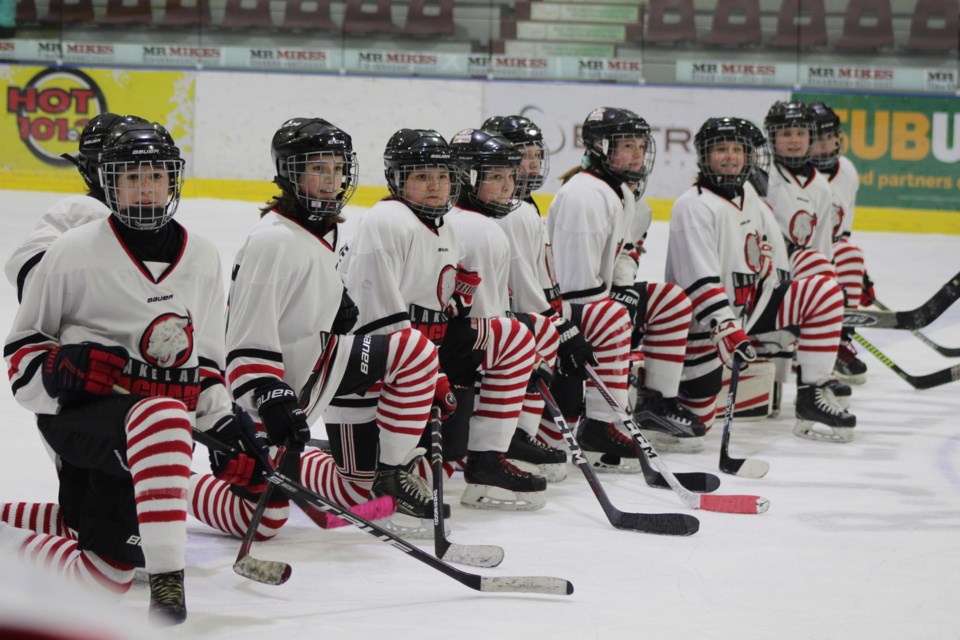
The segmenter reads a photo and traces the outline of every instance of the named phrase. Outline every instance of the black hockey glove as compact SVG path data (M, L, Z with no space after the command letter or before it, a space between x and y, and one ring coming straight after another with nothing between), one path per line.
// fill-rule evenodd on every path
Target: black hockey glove
M228 453L213 449L208 450L212 473L215 477L229 484L244 488L245 492L254 495L241 497L254 497L265 489L264 474L266 470L263 465L269 461L269 449L265 438L258 433L253 422L245 412L235 405L232 414L221 419L210 429L209 434L230 447L236 451Z
M300 408L295 391L282 381L278 381L259 388L255 393L255 403L270 444L279 446L288 440L292 442L305 443L310 439L311 435L304 411Z
M129 358L127 350L120 346L112 347L90 342L78 344L66 344L53 349L46 357L42 372L42 382L47 393L58 400L61 405L66 405L92 395L103 396L114 393L113 386L119 382Z
M615 285L611 287L610 298L624 306L627 310L632 324L636 324L636 317L640 302L640 294L635 285L626 286L620 285Z
M588 377L585 370L585 365L589 364L593 366L597 365L592 347L587 342L574 324L569 321L565 320L556 327L560 335L560 340L557 358L557 369L560 374L584 380Z
M465 387L474 385L478 370L483 361L487 341L489 334L489 322L481 318L466 318L462 317L449 320L446 334L438 352L440 367L447 376L451 385Z
M344 288L340 306L332 324L331 333L339 335L344 335L348 334L356 324L359 314L358 308L348 293Z

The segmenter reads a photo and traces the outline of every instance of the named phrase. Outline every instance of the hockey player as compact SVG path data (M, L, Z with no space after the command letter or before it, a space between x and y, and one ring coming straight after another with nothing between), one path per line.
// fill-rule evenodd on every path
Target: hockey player
M99 182L112 215L65 232L51 246L32 273L4 352L16 401L37 414L41 436L59 458L61 524L22 523L37 529L22 532L21 554L88 584L97 584L119 593L128 590L136 566L144 566L150 575L150 617L161 624L175 624L185 620L184 576L188 479L191 463L192 425L247 453L211 456L216 474L228 480L255 489L264 482L251 454L259 445L251 422L233 410L223 380L224 300L219 253L209 242L189 234L172 219L180 199L184 163L169 133L158 124L127 122L112 128L100 154Z
M483 319L465 317L478 283L478 276L460 267L460 242L455 231L444 219L460 189L455 160L447 141L435 130L400 129L388 140L384 154L385 175L391 196L370 209L359 222L341 266L348 289L356 296L360 314L357 331L381 333L415 325L440 345L440 362L458 397L458 414L443 424L445 474L469 451L464 470L467 486L460 503L478 508L516 507L514 496L496 495L500 487L529 482L529 475L519 471L503 457L519 416L527 384L535 361L533 337L519 322L505 318ZM342 431L352 424L355 430L368 420L370 398L336 397L326 415L329 432ZM364 459L372 445L343 439L339 446L331 436L331 445L343 449L345 462L362 473L368 466ZM478 406L472 418L473 386L479 368L483 373ZM421 470L426 476L430 470L424 465Z
M644 333L645 384L639 395L641 427L667 446L691 452L701 448L705 427L676 401L690 318L690 304L681 288L669 283L635 283L637 262L631 253L645 230L636 222L638 194L642 194L654 162L655 148L647 122L626 109L604 107L593 110L583 122L582 133L585 150L583 166L570 173L549 208L546 223L556 260L556 274L563 301L572 305L572 319L588 342L596 345L600 335L611 330L622 338L597 352L598 374L623 406L627 406L627 382L631 331L622 334L623 323L636 323L638 336ZM586 390L585 413L577 439L594 466L603 471L636 472L640 470L633 442L612 423L613 413L598 391L588 381ZM583 390L580 380L560 375L555 382L565 416L578 416ZM620 306L628 312L626 319L618 313ZM611 299L621 304L610 306Z
M823 274L790 281L777 265L785 265L785 246L778 236L776 220L760 206L755 190L743 186L752 171L753 137L737 118L711 118L702 125L695 138L699 171L696 184L677 199L672 211L666 270L667 279L684 287L695 306L681 397L710 422L721 386L721 363L729 368L737 355L745 364L757 358L751 339L764 344L775 341L785 342L786 330L798 335L798 379L795 435L806 438L842 442L850 441L856 418L838 405L827 388L838 343L842 318L842 294L834 279Z
M511 313L511 242L506 231L496 223L520 206L524 186L519 174L522 155L507 139L485 130L467 129L456 134L450 143L459 164L460 193L458 201L447 218L460 237L462 267L478 275L479 281L468 316L476 318L496 318L511 315L533 333L538 362L535 374L551 378L561 338L553 324L545 316L535 313ZM540 501L540 476L555 482L566 477L566 454L536 440L544 405L542 397L532 388L528 388L519 419L511 433L507 420L487 428L504 428L496 443L504 441L510 446L493 450L505 451L508 459L518 461L518 466L532 472L529 487L519 483L510 489L518 494L528 493L532 504Z
M852 309L872 304L873 298L872 284L867 276L863 251L850 241L856 196L859 185L858 171L849 159L840 155L842 132L839 116L824 102L814 102L809 105L813 111L816 128L816 137L812 151L812 163L828 179L833 197L832 246L837 277L845 297L845 306ZM851 329L844 330L835 371L846 382L861 384L866 381L866 364L858 358L854 349Z
M328 454L315 449L303 454L300 479L308 487L348 507L371 496L393 496L399 513L421 518L433 517L432 497L411 471L422 450L416 448L435 398L449 412L454 402L444 376L438 377L437 350L422 333L409 327L394 327L377 335L347 335L357 319L355 306L345 290L338 271L338 216L356 189L358 167L350 135L323 119L291 118L274 134L270 148L280 194L263 207L261 217L236 257L229 299L227 377L234 398L265 430L271 445L287 444L292 451L302 450L310 437L310 421L320 415L335 394L363 393L374 387L378 390L368 425L379 433L379 453L374 455L365 489L348 496L339 488L348 482ZM331 440L351 442L350 429L345 433L332 431Z

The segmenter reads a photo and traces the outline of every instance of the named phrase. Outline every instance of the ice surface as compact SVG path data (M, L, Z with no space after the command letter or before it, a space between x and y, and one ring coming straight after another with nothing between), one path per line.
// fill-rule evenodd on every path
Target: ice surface
M254 544L254 556L291 562L294 574L284 586L268 587L242 579L230 569L240 544L193 521L189 525L187 588L189 619L168 637L237 640L320 638L667 638L701 640L777 640L886 639L958 640L960 625L960 383L918 392L866 353L870 380L854 390L852 409L859 418L855 442L843 445L804 441L791 435L793 390L786 388L783 414L775 420L734 424L730 453L738 457L761 457L771 463L770 475L759 481L723 475L721 492L760 494L772 500L768 514L751 516L696 512L702 529L693 537L670 539L612 529L579 471L572 467L567 481L549 487L547 507L534 513L475 512L458 506L464 480L456 476L444 490L453 508L451 540L465 544L498 544L507 551L499 569L463 569L489 576L553 575L571 580L577 589L571 597L477 593L355 528L322 531L298 512L274 541ZM882 301L895 309L914 308L959 270L960 237L855 232ZM7 384L0 389L0 501L55 501L57 488L53 468L35 430L33 417L14 402ZM221 251L226 273L257 213L256 203L200 199L184 201L177 219L189 229L213 239ZM905 331L865 330L863 334L911 374L929 373L959 362L941 357ZM616 507L628 512L688 512L672 492L647 488L640 476L600 478ZM4 259L40 214L62 194L0 192L4 220L0 251ZM720 427L710 433L702 454L664 456L672 470L716 472ZM0 620L9 619L14 607L26 616L33 607L9 596L22 591L20 574L0 566ZM667 224L653 224L641 272L653 279L662 278ZM103 609L118 620L145 618L148 588L136 585L122 601ZM960 347L960 305L955 305L926 332L941 344ZM46 620L78 616L36 591L33 605ZM7 283L0 305L4 335L17 309L15 291ZM194 467L204 471L208 459L199 447Z

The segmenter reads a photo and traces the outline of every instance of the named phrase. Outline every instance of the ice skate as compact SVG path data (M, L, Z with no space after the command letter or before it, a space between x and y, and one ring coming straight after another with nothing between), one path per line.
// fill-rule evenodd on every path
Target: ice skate
M837 404L844 409L848 409L850 405L850 401L852 394L852 390L850 386L841 382L835 378L826 381L826 390L832 397ZM794 403L796 405L796 398Z
M541 442L521 429L516 429L506 454L507 459L523 470L542 477L549 482L556 482L564 480L567 476L567 460L566 453L560 449L551 447Z
M850 384L860 385L865 383L867 378L867 365L857 357L855 349L852 344L852 339L844 338L839 347L834 372L841 381Z
M494 451L478 452L470 451L468 455L464 473L467 486L461 498L461 504L468 508L520 511L530 511L542 508L545 504L546 481L543 477L523 471L509 461L504 453Z
M634 443L631 438L619 431L613 423L603 421L591 418L585 418L577 431L577 441L583 452L585 457L594 469L599 472L622 473L638 473L642 470Z
M371 497L390 496L395 500L396 512L390 518L378 523L385 529L403 537L414 539L431 539L433 535L433 505L432 494L424 480L415 473L417 462L425 453L425 449L417 448L410 452L400 465L391 465L379 464L371 491ZM445 519L449 517L448 506L444 504L445 534L448 526Z
M647 439L661 452L697 453L703 450L703 444L706 428L694 414L679 404L676 398L664 398L660 392L645 388L639 388L637 394L637 399L633 414L634 419Z
M149 581L151 594L148 615L151 622L158 626L169 626L183 623L187 616L185 604L184 583L184 570L150 575Z
M798 384L796 411L797 422L793 429L794 435L807 439L839 443L850 442L853 438L853 429L856 424L856 417L848 412L835 401L828 387L828 380L817 384Z

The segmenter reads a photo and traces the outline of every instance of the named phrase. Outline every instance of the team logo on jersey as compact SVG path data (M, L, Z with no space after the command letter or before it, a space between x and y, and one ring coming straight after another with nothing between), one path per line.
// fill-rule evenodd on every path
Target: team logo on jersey
M437 289L438 302L441 308L446 308L455 290L456 284L457 268L452 265L445 265L442 269L438 280Z
M181 366L188 361L193 352L194 342L192 319L172 313L166 313L153 320L142 336L139 343L141 353L145 361L155 366L163 368L172 368Z
M789 227L790 238L793 243L801 247L808 247L817 223L817 214L804 210L799 210L793 216L790 222Z
M761 257L759 236L754 233L749 233L745 239L744 248L744 256L747 266L755 273L760 272L760 267Z
M748 307L751 305L756 293L756 289L755 285L757 278L756 273L744 273L732 272L732 278L734 289L734 304L738 307Z

